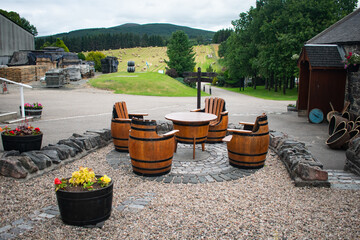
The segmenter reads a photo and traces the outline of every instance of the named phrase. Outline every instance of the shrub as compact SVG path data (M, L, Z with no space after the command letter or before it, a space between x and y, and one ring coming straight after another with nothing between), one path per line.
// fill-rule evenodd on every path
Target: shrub
M167 75L173 78L177 78L178 76L177 71L173 68L169 69L166 69L166 75Z
M101 52L95 51L97 52L92 51L86 56L86 60L89 61L93 61L95 64L95 70L101 72L102 69L101 64L101 59L104 59L106 56Z
M81 52L80 52L77 54L79 59L84 60L86 59L85 55Z

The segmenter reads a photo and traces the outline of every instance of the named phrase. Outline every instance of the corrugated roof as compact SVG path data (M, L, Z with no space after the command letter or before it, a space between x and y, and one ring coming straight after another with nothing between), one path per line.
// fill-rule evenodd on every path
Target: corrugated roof
M360 44L360 8L353 12L337 22L317 35L311 39L306 42L312 44L345 44L343 43Z
M336 45L332 44L307 44L304 46L311 66L314 67L338 67L342 68L344 67L343 60L344 54L345 54L342 48Z

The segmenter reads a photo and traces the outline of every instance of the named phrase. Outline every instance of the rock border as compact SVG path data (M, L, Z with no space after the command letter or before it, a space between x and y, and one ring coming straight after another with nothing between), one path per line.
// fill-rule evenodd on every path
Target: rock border
M64 165L80 159L97 149L107 146L112 139L110 129L103 129L101 130L91 130L87 131L83 134L78 134L74 133L70 138L61 140L55 145L50 144L44 147L40 150L30 151L21 153L14 150L5 152L0 159L0 174L6 177L9 177L26 180L47 173Z
M281 132L274 131L270 131L270 147L279 157L284 164L287 169L292 180L293 180L296 187L328 187L332 186L328 180L328 172L323 169L323 164L317 160L305 146L305 144L289 138L288 135Z
M108 145L112 139L110 129L101 129L103 130L87 131L83 134L78 134L74 133L70 138L61 140L57 144L45 146L41 150L25 152L21 154L17 151L9 151L4 153L0 160L0 174L6 177L26 180L43 174L58 168L65 164L72 162L81 158L98 149ZM274 131L270 131L270 147L279 157L286 167L292 180L297 187L330 187L327 171L323 170L323 164L317 160L305 146L305 144L289 138L286 134ZM157 122L157 128L158 132L165 132L173 130L172 122L161 120ZM242 126L229 123L230 128L241 129Z

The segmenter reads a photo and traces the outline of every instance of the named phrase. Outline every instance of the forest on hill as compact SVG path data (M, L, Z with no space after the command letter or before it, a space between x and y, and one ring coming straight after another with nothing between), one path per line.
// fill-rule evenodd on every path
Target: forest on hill
M210 44L215 33L214 32L170 24L153 23L155 24L126 24L109 28L102 28L84 29L43 37L37 37L35 43L36 49L40 49L46 42L53 43L58 38L62 39L71 52L75 52L92 51L113 49L126 48L157 46L159 47L167 45L167 41L173 32L180 30L185 32L189 37L190 41L194 44Z

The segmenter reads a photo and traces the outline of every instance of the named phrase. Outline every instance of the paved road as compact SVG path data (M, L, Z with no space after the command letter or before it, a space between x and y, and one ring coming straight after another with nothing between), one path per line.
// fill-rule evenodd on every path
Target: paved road
M62 88L42 88L38 82L32 82L34 89L24 89L25 102L39 102L43 104L44 108L41 119L31 124L39 128L44 132L43 146L57 143L58 140L70 137L74 133L82 133L88 130L93 130L105 128L110 128L112 105L117 101L126 101L129 112L144 112L149 113L148 119L163 120L165 115L172 112L187 111L196 108L196 97L160 97L117 94L107 91L87 87L83 80L78 83L73 83ZM284 132L295 139L305 143L314 156L323 163L325 169L343 169L345 158L345 151L330 150L324 143L327 138L327 124L310 124L306 118L300 117L294 112L287 112L286 107L292 101L282 101L264 100L212 87L212 96L223 97L226 101L226 107L229 112L229 121L235 123L242 121L254 121L257 115L266 112L269 117L269 125L270 129ZM0 95L0 112L11 111L19 111L20 99L20 92L17 86L9 86L9 94ZM202 108L205 102L202 98ZM207 92L209 86L205 86Z

